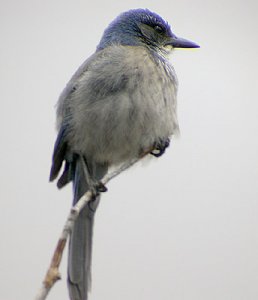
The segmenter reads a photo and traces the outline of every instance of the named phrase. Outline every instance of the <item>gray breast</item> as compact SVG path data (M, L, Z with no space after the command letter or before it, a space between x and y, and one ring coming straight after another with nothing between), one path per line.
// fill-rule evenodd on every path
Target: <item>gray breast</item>
M93 61L84 74L77 79L76 84L77 88L69 101L71 117L70 132L70 146L74 152L80 152L98 162L109 162L109 164L117 164L139 155L140 151L148 148L159 139L168 137L178 130L176 111L176 99L177 81L172 66L164 64L163 60L152 59L151 53L141 47L115 46L106 49Z

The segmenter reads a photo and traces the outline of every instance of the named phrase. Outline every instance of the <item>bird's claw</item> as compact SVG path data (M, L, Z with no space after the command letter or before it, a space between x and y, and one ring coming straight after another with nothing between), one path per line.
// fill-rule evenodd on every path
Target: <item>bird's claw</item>
M92 197L93 199L97 197L100 193L108 191L107 187L100 181L98 182L92 182L91 186L90 184L90 189L92 193Z
M169 147L170 143L170 139L168 138L166 139L158 141L160 142L155 143L153 149L150 153L152 155L156 157L158 157L162 156L165 152L166 148Z
M107 192L108 190L106 186L100 181L96 184L96 188L97 192L100 192L98 193L103 192Z

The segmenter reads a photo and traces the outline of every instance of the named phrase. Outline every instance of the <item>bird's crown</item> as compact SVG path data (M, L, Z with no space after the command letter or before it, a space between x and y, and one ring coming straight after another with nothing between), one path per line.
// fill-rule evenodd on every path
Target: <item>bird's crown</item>
M162 42L162 37L168 36L172 36L172 33L169 24L165 21L157 14L146 9L134 9L128 11L121 14L107 27L97 48L99 50L104 48L113 44L130 45L134 46L147 44L148 45L156 45Z

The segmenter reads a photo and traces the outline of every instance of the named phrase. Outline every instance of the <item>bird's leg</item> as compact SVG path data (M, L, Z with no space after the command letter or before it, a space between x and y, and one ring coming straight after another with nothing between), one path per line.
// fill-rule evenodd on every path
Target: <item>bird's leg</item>
M88 185L90 190L91 190L95 195L97 191L96 190L94 181L90 175L89 168L86 158L84 156L80 155L80 159L82 164L84 176L85 176L85 179Z
M80 155L80 159L82 163L84 175L85 175L85 178L89 186L89 188L95 196L99 193L102 192L106 192L107 190L107 189L104 184L100 181L98 182L92 178L91 174L90 176L89 167L87 161L87 159L83 156Z
M170 144L170 139L168 138L165 139L161 139L157 142L154 144L153 149L150 153L151 154L156 157L159 157L164 154L166 149Z

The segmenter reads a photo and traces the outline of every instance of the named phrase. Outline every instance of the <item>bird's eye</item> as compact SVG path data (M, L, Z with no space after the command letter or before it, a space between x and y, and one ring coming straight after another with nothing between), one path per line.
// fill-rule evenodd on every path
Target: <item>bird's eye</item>
M154 29L155 31L160 34L161 33L163 33L163 31L162 27L161 27L157 25L154 27Z

